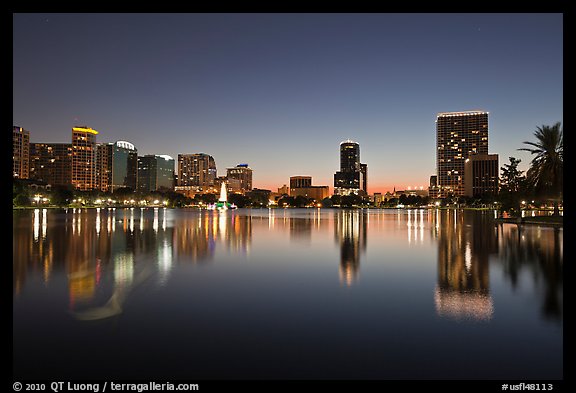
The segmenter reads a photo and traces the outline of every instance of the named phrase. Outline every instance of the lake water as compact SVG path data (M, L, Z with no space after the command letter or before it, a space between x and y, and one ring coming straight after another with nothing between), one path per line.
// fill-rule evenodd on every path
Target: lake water
M72 378L219 379L501 379L538 380L563 378L563 229L494 223L494 211L419 210L245 209L224 212L181 209L44 209L13 211L13 373L15 380L41 378L66 381Z

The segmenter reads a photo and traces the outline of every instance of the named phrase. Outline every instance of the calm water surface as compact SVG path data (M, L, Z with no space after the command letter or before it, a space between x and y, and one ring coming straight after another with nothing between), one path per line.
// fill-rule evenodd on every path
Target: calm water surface
M431 210L353 210L311 209L210 211L130 208L13 211L13 378L64 380L72 378L265 379L559 379L563 378L563 229L493 223L494 212Z

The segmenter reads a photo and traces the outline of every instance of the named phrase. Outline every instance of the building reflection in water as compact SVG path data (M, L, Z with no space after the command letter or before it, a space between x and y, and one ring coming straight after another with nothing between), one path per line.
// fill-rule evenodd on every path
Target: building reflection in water
M15 298L21 294L29 277L40 278L48 288L57 276L66 279L70 311L90 316L85 312L98 307L109 307L99 315L116 315L121 312L124 300L133 288L152 278L155 285L166 286L176 265L211 262L217 249L226 250L235 255L247 254L252 240L252 220L259 220L256 213L151 209L37 209L13 212L13 289ZM437 283L434 295L436 311L443 318L487 320L493 317L494 306L490 291L489 272L489 258L501 264L505 279L509 281L513 290L527 281L521 275L532 277L541 312L547 319L557 322L563 319L563 230L533 226L499 225L494 223L492 212L436 210L432 211L412 211L408 220L408 243L423 242L423 228L430 228L432 238L437 241ZM320 210L304 212L269 211L264 218L270 230L282 234L282 228L289 228L291 239L309 239L314 234L332 230L329 225L334 225L334 238L340 249L339 277L343 285L352 285L358 277L361 255L366 249L367 228L374 223L368 221L369 215L358 209L324 210L321 219ZM401 222L402 217L391 214L383 217Z
M489 285L489 255L498 252L497 233L493 225L489 224L490 217L486 214L471 214L465 218L467 212L457 211L443 211L437 210L433 216L432 235L437 238L438 246L438 280L434 296L436 311L439 316L457 319L490 320L493 316L494 308Z
M499 248L501 259L505 261L504 266L505 277L509 280L513 289L517 290L520 281L519 276L524 271L530 272L533 278L535 290L539 293L538 298L540 302L541 313L546 319L558 322L563 320L563 229L528 225L524 226L509 224L498 224L497 229L500 240Z
M335 239L340 245L340 263L339 274L341 283L348 286L352 285L358 276L360 265L360 254L366 250L367 224L367 220L363 212L357 209L343 209L336 213L335 218Z
M417 243L422 244L424 239L424 230L425 226L424 219L424 209L406 209L407 219L407 226L408 244ZM398 213L400 216L400 209Z
M221 247L240 253L247 253L252 236L251 217L227 212L213 212L181 211L177 224L172 225L170 209L127 209L104 208L100 209L77 209L21 211L14 215L13 236L13 288L15 297L22 291L28 275L41 272L46 286L54 273L64 274L68 284L69 309L80 319L100 319L119 314L126 297L133 288L151 277L155 277L157 285L165 285L175 264L197 263L212 260L216 248Z

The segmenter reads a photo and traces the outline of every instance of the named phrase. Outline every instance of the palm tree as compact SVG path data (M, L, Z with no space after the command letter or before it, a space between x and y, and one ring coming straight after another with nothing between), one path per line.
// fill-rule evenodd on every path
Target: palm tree
M529 151L532 154L536 155L531 162L531 166L525 175L528 183L537 194L553 199L554 203L554 215L558 215L558 200L562 200L563 184L563 133L560 121L552 126L543 125L534 132L537 142L522 142L534 148L522 148L517 150Z

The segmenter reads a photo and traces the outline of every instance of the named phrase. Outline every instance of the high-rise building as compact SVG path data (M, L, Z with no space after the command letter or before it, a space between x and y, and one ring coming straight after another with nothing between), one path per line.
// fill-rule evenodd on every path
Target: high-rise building
M178 154L178 186L186 186L209 187L214 186L214 182L217 176L216 164L213 157L204 153L196 153L192 154Z
M138 177L137 186L138 190L145 192L150 192L162 189L174 190L174 173L175 161L171 156L165 155L146 155L138 157L138 166L137 173Z
M112 170L112 153L113 147L112 143L98 143L96 146L96 188L101 191L107 192L111 192Z
M360 194L365 195L367 188L367 164L360 164L360 151L359 144L351 140L347 140L340 143L340 170L334 174L334 193L339 195Z
M72 127L72 175L71 180L73 187L79 190L92 190L96 188L96 137L99 131L83 126L85 127Z
M367 164L360 163L360 176L361 174L360 181L360 188L362 192L363 190L364 195L368 195L367 186Z
M498 193L499 183L499 165L498 154L474 154L465 160L465 168L464 172L465 176L465 196L472 197L495 195Z
M21 127L13 126L13 178L25 179L29 179L29 154L30 136L29 132Z
M488 112L482 111L465 111L463 112L446 112L438 113L436 121L437 153L437 169L439 193L439 197L445 197L449 195L460 196L465 195L465 176L464 172L465 160L475 154L488 154Z
M36 180L42 181L52 186L67 186L71 185L72 175L72 145L69 143L30 143L30 178Z
M97 144L97 188L102 191L113 192L118 189L127 187L136 191L137 185L137 176L138 163L137 150L132 143L124 141L118 141L114 143Z
M246 164L239 164L235 167L227 168L227 179L236 179L240 181L240 191L243 193L253 190L252 189L253 170Z

